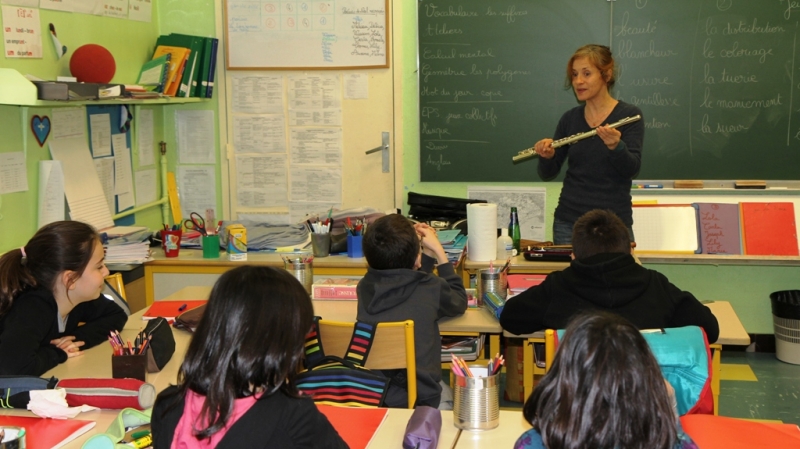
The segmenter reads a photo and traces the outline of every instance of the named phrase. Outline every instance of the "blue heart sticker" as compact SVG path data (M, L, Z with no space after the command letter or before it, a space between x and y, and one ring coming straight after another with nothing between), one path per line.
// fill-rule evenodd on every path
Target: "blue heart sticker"
M49 135L51 128L51 123L49 117L45 116L41 117L37 115L34 115L31 120L31 128L36 139L40 146L42 147Z

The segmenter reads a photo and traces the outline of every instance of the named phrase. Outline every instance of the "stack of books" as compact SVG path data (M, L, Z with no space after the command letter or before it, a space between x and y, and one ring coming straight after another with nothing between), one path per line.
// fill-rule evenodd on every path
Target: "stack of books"
M457 265L463 256L467 241L467 236L463 234L462 235L460 230L457 229L453 230L442 230L438 231L437 235L447 255L449 261L455 265Z
M507 280L510 296L514 296L534 286L541 284L547 276L542 274L513 274L507 276Z
M142 263L151 259L150 244L149 239L150 233L149 229L142 227L116 227L109 230L105 245L105 261L107 264L120 263ZM119 230L119 233L115 234L113 229ZM121 233L125 230L131 230L127 233Z
M150 91L173 97L191 97L208 98L212 97L216 66L218 42L218 38L203 37L173 33L168 35L161 35L157 40L152 59L143 65L137 84L144 86L148 86Z

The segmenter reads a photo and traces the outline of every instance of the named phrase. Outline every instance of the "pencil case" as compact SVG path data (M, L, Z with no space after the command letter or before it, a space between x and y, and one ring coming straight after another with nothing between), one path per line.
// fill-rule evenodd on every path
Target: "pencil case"
M130 446L125 443L120 443L125 437L127 428L142 426L150 423L152 409L140 411L131 408L127 408L122 410L110 425L105 432L94 435L85 442L80 449L130 449Z
M123 379L101 378L77 378L73 379L64 379L58 382L57 388L66 389L66 399L69 406L74 407L82 405L88 405L106 409L122 409L126 408L145 409L152 407L156 397L155 387L151 384L135 379L127 378Z
M168 321L163 317L158 317L148 321L144 331L143 331L150 340L147 352L147 372L158 372L168 363L175 351L175 341Z

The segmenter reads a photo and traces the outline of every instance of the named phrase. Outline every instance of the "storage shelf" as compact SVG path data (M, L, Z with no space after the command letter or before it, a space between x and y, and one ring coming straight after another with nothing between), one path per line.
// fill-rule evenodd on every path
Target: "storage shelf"
M184 97L168 97L153 99L142 99L116 98L97 100L69 100L59 101L38 99L36 86L14 69L0 68L0 105L40 107L73 107L87 105L111 105L134 104L155 105L197 103L209 100L208 98Z

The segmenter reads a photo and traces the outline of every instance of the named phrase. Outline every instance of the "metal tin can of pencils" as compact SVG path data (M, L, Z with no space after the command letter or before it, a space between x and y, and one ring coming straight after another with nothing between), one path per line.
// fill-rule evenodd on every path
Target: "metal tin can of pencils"
M454 406L453 410L454 424L457 428L467 430L486 430L496 428L499 424L499 374L489 375L485 366L481 367L470 366L471 377L454 375Z
M303 286L310 296L312 292L313 276L313 258L306 255L301 255L297 256L284 257L284 261L285 269L291 273Z
M502 299L506 299L507 295L507 272L498 266L493 268L483 269L479 270L478 283L478 290L479 296L477 301L479 306L482 306L484 301L484 294L488 292L492 292L496 294Z
M0 449L26 449L26 432L25 428L16 426L0 426Z

